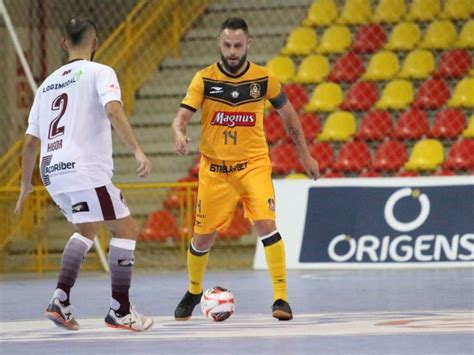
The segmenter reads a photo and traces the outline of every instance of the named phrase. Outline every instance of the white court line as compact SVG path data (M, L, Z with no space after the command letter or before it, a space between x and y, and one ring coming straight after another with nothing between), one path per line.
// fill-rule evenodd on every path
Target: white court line
M96 341L107 340L148 340L167 339L180 340L230 338L260 338L306 336L342 336L365 335L383 335L433 333L451 334L458 333L474 333L474 312L470 310L457 310L455 311L422 311L382 312L299 314L290 322L278 322L267 315L257 314L238 314L223 322L213 322L203 317L193 317L192 321L182 322L176 322L172 317L154 317L155 324L152 329L145 332L132 332L107 328L104 324L102 318L85 319L79 320L82 328L78 331L68 331L55 327L49 320L17 321L10 321L0 322L0 342L47 342L92 340Z

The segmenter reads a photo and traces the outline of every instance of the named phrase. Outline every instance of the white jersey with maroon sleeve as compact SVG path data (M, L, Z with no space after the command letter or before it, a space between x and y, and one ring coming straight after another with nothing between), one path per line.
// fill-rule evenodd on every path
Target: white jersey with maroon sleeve
M105 105L112 101L121 101L120 87L114 70L107 66L85 60L76 60L66 64L50 75L42 84L36 94L29 118L29 124L26 133L38 137L41 141L40 172L44 184L51 195L67 192L85 190L105 185L111 182L113 171L111 125L105 110Z

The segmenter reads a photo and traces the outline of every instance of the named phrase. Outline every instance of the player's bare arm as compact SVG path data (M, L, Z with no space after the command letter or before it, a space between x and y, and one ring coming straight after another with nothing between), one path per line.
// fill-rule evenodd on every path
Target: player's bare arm
M29 193L32 191L33 187L31 182L36 160L38 153L39 149L40 139L32 135L26 134L24 144L22 158L22 175L21 180L20 193L18 199L16 203L15 211L16 215L21 213L22 206Z
M120 102L116 101L111 101L105 105L106 111L113 127L121 139L130 149L134 154L138 165L137 170L138 176L142 178L149 176L152 169L151 161L147 157L140 146L126 115Z
M173 121L172 128L175 140L175 148L178 155L182 156L187 154L187 144L191 142L191 138L186 135L187 131L187 126L193 116L194 112L182 107L178 109L177 115Z
M312 158L309 152L298 116L290 102L286 102L281 108L277 109L280 116L283 120L285 127L293 142L297 148L299 156L304 168L306 173L310 178L315 179L319 178L319 169L318 162Z

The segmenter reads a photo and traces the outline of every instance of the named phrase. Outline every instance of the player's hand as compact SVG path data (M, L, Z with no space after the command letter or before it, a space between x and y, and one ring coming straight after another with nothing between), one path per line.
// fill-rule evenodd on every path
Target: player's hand
M141 151L135 153L135 157L137 164L137 169L136 169L138 177L142 178L146 178L147 177L151 174L152 168L152 164L151 162L145 154Z
M33 187L31 183L22 183L20 188L20 192L17 200L15 208L14 213L18 215L21 214L23 204L26 199L33 189Z
M302 162L306 175L310 178L314 180L318 179L320 177L319 166L318 162L315 159L308 155L308 156L303 159L302 158Z
M187 148L187 144L191 142L191 138L180 133L180 134L177 135L175 139L175 145L176 151L179 156L183 156L187 154L188 153Z

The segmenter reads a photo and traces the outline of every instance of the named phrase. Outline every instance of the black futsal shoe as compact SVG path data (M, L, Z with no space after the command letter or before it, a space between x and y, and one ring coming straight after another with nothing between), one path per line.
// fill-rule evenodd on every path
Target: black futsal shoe
M177 306L174 313L175 320L180 321L189 320L196 305L199 304L202 296L202 292L199 294L192 294L188 290Z
M282 299L278 299L273 303L272 308L272 315L273 317L283 321L290 320L293 318L292 311L288 303Z

